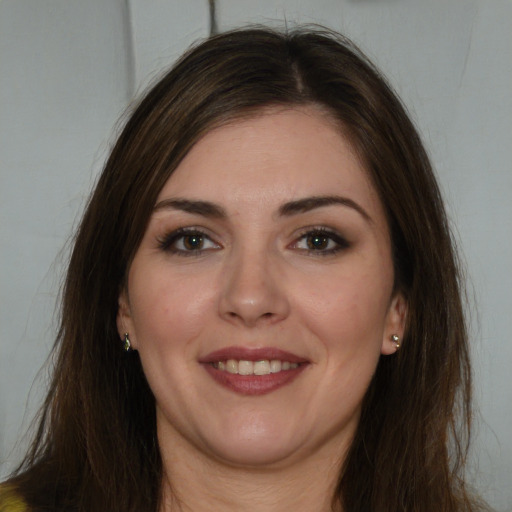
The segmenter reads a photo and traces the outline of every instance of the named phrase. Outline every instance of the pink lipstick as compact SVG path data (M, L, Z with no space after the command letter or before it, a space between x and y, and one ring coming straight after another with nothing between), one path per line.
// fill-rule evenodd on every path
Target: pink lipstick
M242 347L229 347L211 353L199 360L209 374L215 381L237 393L248 395L259 395L271 392L291 382L300 375L309 363L307 360L294 354L274 348L249 349Z

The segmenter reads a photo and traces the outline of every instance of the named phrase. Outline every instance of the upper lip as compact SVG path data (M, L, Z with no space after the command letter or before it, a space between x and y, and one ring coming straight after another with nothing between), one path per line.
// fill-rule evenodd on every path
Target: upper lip
M306 359L297 355L274 347L254 348L249 348L238 346L233 346L214 351L199 359L199 363L213 363L221 361L225 361L230 359L239 360L255 361L268 360L276 360L287 361L293 363L304 363L308 362Z

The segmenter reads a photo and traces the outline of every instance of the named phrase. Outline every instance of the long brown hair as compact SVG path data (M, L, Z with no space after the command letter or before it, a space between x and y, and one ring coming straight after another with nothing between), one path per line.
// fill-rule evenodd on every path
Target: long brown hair
M285 34L259 27L220 34L191 49L158 84L153 87L136 108L122 131L93 193L76 236L62 297L61 322L55 346L55 369L33 446L12 481L30 505L39 510L122 511L153 512L158 508L162 465L156 439L154 398L146 382L137 353L123 353L115 322L119 294L131 261L139 245L159 191L188 151L206 132L237 117L254 115L267 106L317 105L331 115L359 153L385 208L392 236L396 289L402 292L408 301L408 320L401 350L394 357L382 357L364 401L360 424L340 478L335 501L341 500L345 511L399 512L466 511L478 509L466 490L461 473L465 460L470 421L470 369L457 263L440 193L424 148L403 106L372 64L346 38L323 30L299 29Z

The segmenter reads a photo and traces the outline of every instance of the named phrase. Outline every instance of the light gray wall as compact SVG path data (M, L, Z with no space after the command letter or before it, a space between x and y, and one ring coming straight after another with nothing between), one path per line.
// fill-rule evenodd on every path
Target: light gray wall
M15 447L44 393L46 375L38 372L51 347L55 327L52 317L66 255L65 245L108 150L118 118L135 93L145 87L192 42L208 33L208 1L202 0L155 2L144 0L0 0L0 372L0 475L5 476L20 456L24 441ZM512 329L512 25L512 2L505 0L217 0L217 13L220 30L252 22L279 25L318 22L336 29L353 38L385 72L411 111L434 160L467 263L471 294L475 296L472 337L476 376L476 396L479 407L473 465L478 467L477 485L496 510L512 510L512 343L508 340Z

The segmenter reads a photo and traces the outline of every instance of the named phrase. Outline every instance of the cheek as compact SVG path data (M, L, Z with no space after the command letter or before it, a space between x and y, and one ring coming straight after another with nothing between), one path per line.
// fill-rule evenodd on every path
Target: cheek
M212 290L199 284L193 277L183 278L176 276L165 277L165 273L155 270L142 276L134 272L134 279L130 283L130 304L135 331L140 351L149 345L160 350L170 350L172 346L185 344L199 335L206 322L206 318L211 312L214 299Z
M349 352L358 351L367 349L380 351L391 289L388 279L383 279L382 274L378 277L375 273L369 272L364 274L340 275L320 283L315 281L296 295L305 297L300 306L302 316L308 324L310 329L319 337L327 349L345 350Z

